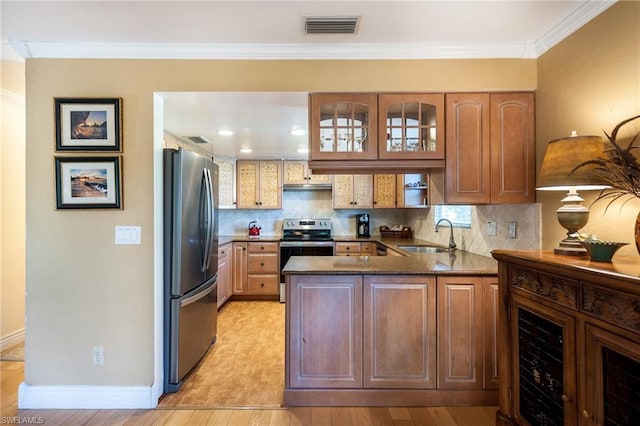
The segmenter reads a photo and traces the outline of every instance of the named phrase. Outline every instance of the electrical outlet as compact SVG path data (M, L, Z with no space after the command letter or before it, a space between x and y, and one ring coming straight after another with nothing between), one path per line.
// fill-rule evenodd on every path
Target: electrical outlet
M93 349L92 353L93 359L93 364L96 366L103 366L104 364L104 348L101 346L94 346Z
M514 239L517 238L517 222L513 221L512 221L510 222L509 223L509 237Z
M489 220L487 223L487 235L490 236L496 236L497 234L497 222L494 220Z

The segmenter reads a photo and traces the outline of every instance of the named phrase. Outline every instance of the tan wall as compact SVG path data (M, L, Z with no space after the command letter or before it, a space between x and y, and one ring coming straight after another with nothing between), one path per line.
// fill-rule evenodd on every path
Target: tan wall
M0 104L1 116L0 165L0 318L0 337L5 348L23 340L25 308L25 180L25 88L24 63L20 62L3 60L1 66L1 92Z
M153 91L340 91L399 91L431 90L534 89L536 82L535 60L349 61L246 61L90 60L27 60L27 161L29 172L27 179L27 315L28 319L26 381L31 384L151 385L153 380L154 283L153 270L154 179L153 104ZM124 207L122 211L55 211L53 111L54 96L119 96L123 98L124 148L123 156ZM141 246L114 246L114 225L141 225L143 230ZM92 366L91 347L96 344L104 345L105 365L99 368Z
M616 4L538 59L538 86L536 116L537 124L537 155L539 168L548 141L569 135L572 129L583 135L603 135L602 130L610 132L617 122L640 113L640 14L640 2L623 1ZM591 209L590 219L583 232L593 233L603 239L633 242L633 227L636 215L640 210L640 201L635 199L622 207L622 203L616 203L605 213L606 202L596 203ZM558 224L555 213L564 194L538 192L538 199L543 205L542 217L543 227L542 243L544 248L553 248L565 235L564 229ZM620 250L619 255L637 255L636 247L632 244ZM594 199L596 194L584 192L587 207ZM640 120L635 126L636 131L640 130Z

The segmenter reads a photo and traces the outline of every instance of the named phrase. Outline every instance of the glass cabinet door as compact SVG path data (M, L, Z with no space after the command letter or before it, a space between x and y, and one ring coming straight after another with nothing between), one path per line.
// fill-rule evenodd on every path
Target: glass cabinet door
M346 159L377 159L377 131L376 127L377 111L376 103L378 97L374 94L311 94L311 160Z
M380 159L444 159L444 121L443 117L444 105L444 94L381 94L379 98L379 132L382 137L378 146Z

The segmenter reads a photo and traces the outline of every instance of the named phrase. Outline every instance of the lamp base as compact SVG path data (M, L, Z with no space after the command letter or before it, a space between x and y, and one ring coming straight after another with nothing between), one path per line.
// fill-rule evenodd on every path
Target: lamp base
M582 246L577 238L573 237L568 237L559 243L559 246L554 249L554 253L563 255L580 256L587 256L588 254L587 250Z

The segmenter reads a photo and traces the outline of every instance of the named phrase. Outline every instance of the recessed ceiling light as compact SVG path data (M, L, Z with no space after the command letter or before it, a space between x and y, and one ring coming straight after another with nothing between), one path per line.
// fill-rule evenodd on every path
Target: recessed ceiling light
M295 136L300 136L305 134L306 133L304 129L298 128L294 128L289 131L290 133L291 134Z
M241 153L251 153L253 150L249 147L242 147L240 150Z
M224 129L222 129L217 131L217 134L224 136L228 136L233 135L233 131Z

